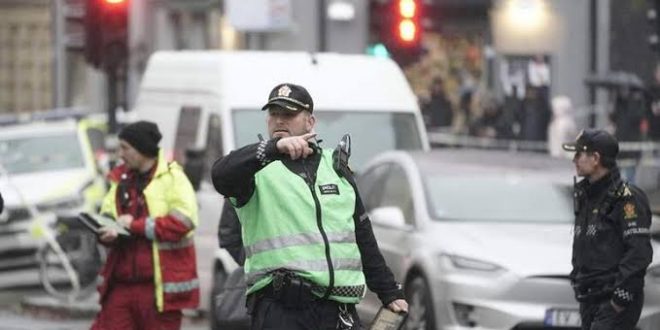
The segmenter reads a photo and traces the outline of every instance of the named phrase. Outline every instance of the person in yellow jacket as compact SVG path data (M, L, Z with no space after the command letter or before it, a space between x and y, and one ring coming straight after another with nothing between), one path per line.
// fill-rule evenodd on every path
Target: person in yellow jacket
M196 269L196 261L193 234L198 222L196 197L190 182L179 165L175 163L167 163L158 145L161 135L156 124L144 120L125 126L119 135L119 155L124 163L113 169L109 175L111 187L103 202L101 213L113 218L131 234L122 236L115 229L103 228L99 236L100 242L109 248L108 259L101 271L100 300L102 309L96 317L91 329L177 329L181 328L182 308L196 308L199 301L199 285Z

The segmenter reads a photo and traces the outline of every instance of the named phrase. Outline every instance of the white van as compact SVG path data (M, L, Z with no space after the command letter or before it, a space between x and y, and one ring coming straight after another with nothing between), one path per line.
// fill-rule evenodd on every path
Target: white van
M161 145L169 156L183 163L187 149L203 150L205 154L205 165L198 193L200 208L200 227L196 238L203 310L208 309L214 273L220 279L236 266L226 251L218 249L217 227L223 201L210 184L210 167L215 159L238 147L258 141L257 133L267 138L266 113L261 110L272 88L283 81L306 86L314 101L314 114L317 118L316 130L324 148L334 148L345 132L352 135L352 154L350 163L356 170L376 153L393 149L429 149L428 140L415 96L398 66L392 60L367 56L324 53L239 51L235 52L211 51L164 51L152 55L140 87L135 109L139 118L156 122L163 134Z

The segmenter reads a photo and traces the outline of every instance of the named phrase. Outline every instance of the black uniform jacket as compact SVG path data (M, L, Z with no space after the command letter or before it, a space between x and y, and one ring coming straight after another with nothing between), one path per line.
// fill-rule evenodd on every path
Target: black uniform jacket
M279 153L276 147L277 138L243 147L216 161L212 169L212 179L215 189L224 196L236 198L239 207L248 202L255 190L254 175L272 161L281 161L291 171L305 178L307 171L314 177L320 162L320 154L317 153L302 160L292 161L287 155ZM368 288L377 294L382 303L386 305L397 299L403 299L403 293L400 287L396 282L379 249L369 220L352 178L347 178L355 188L357 197L355 210L353 215L356 227L356 241L359 249Z
M631 184L621 180L619 171L615 169L595 183L589 183L586 179L579 182L575 187L576 209L576 220L574 230L573 255L572 259L573 269L571 276L578 300L592 298L610 298L619 306L626 306L639 297L643 289L646 270L652 259L652 251L649 228L651 223L651 215L648 200L643 191Z
M245 254L241 232L241 226L236 212L228 199L224 202L218 229L218 238L219 246L226 249L237 264L243 267L245 260Z

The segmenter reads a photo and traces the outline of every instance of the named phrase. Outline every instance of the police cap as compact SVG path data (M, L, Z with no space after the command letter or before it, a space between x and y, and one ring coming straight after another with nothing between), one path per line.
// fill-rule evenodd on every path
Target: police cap
M311 113L313 112L313 101L307 90L301 86L289 83L282 83L273 88L269 95L268 101L262 108L262 110L266 110L273 106L278 106L281 108L294 112L305 110Z
M580 132L575 142L569 143L564 143L562 146L564 150L576 152L597 152L604 158L615 159L619 151L618 140L609 133L603 130L585 129Z

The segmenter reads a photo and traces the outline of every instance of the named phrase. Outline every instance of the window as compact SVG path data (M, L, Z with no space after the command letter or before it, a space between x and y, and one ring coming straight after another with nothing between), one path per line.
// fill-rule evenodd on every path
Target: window
M399 207L403 213L407 224L414 224L414 208L413 199L408 180L404 169L397 165L392 165L382 190L383 197L380 206L392 206Z
M195 146L196 139L199 126L201 111L201 107L185 106L181 108L179 118L175 139L174 148L174 160L181 164L185 164L185 153L187 149Z
M358 176L357 181L358 189L365 208L367 212L378 206L382 196L385 175L389 166L388 164L378 166Z
M71 134L65 134L9 139L0 141L0 159L5 170L10 174L32 173L33 172L48 171L67 170L79 168L84 168L85 164L80 142L76 133Z
M473 176L455 175L428 175L425 180L427 196L433 219L444 221L484 221L497 223L508 222L569 223L573 221L572 186L552 183L539 178L529 177L517 174L501 175L484 175Z
M103 152L105 149L105 133L101 129L97 128L87 128L86 133L94 153Z
M206 147L206 156L205 164L204 173L210 173L210 170L213 164L217 159L223 155L223 141L222 136L221 121L220 116L216 114L212 114L209 118L208 125ZM208 178L208 175L204 176Z

